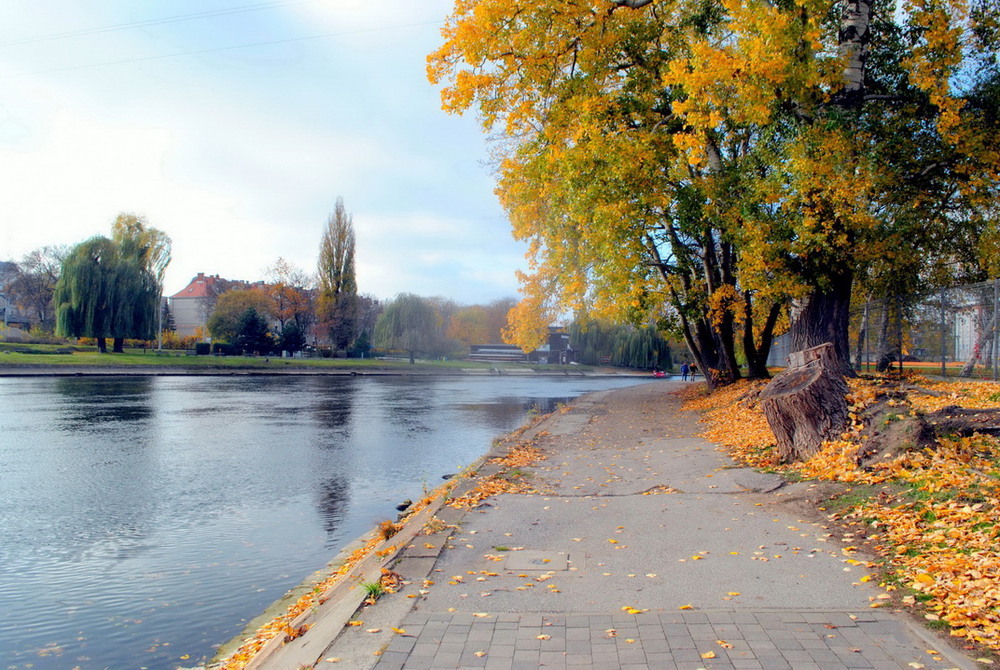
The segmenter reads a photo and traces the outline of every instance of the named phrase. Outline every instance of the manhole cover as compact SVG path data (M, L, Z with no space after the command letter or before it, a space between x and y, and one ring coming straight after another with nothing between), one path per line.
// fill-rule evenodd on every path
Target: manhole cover
M572 562L569 555L564 552L537 550L523 550L509 553L504 563L504 569L512 571L555 571L568 570Z

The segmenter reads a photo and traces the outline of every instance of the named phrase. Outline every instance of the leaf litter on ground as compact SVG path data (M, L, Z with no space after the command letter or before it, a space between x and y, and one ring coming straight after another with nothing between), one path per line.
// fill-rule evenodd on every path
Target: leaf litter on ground
M815 456L804 463L780 466L775 459L774 439L756 399L766 381L742 381L708 394L691 387L682 392L685 409L703 412L704 437L726 448L734 459L749 466L774 470L800 478L840 482L865 492L830 519L864 526L871 548L884 559L883 588L902 594L901 604L917 609L928 620L945 623L953 636L976 642L994 651L1000 651L1000 536L996 527L1000 518L1000 439L985 435L940 438L933 448L906 450L864 468L858 466L858 455L862 447L863 414L887 383L886 378L849 379L849 427L840 440L826 442ZM912 376L897 382L900 391L917 385L931 393L911 392L906 395L911 411L929 413L950 405L966 408L997 408L995 384L969 381L938 381Z

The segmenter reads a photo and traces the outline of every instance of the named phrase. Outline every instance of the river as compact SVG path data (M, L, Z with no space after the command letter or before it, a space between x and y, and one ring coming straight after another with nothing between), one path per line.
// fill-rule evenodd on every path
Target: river
M522 425L531 409L545 411L582 393L650 381L641 377L363 377L222 376L218 377L66 377L0 378L0 669L160 670L198 665L273 601L329 560L342 547L386 518L395 518L397 502L420 495L483 454L496 436Z

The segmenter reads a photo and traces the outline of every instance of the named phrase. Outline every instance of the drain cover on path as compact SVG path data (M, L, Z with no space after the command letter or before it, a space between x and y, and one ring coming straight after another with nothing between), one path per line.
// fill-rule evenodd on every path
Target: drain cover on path
M564 552L537 550L522 550L509 553L504 563L504 569L512 571L555 571L568 570L573 561L569 555Z

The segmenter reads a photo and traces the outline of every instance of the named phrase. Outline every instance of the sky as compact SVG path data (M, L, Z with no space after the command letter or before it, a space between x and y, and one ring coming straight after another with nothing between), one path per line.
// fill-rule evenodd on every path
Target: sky
M440 110L439 90L425 79L425 56L441 44L440 29L451 8L451 0L176 0L169 2L120 0L5 0L0 32L0 260L15 260L44 245L78 243L96 234L110 234L110 225L121 211L139 214L173 238L173 259L166 273L165 294L179 292L197 272L255 281L280 257L314 273L321 235L338 195L354 218L359 291L385 299L401 292L447 297L466 305L516 295L515 269L524 267L525 246L511 239L509 224L495 196L487 142L474 115L452 116Z

